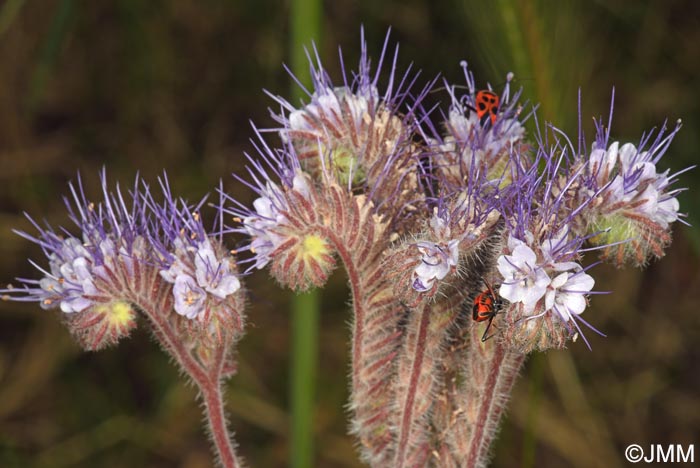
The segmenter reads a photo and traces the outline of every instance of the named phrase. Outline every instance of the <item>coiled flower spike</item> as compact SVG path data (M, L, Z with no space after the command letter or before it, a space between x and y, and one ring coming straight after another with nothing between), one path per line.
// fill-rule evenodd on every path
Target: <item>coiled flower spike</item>
M48 260L48 269L31 262L44 276L40 279L17 278L21 286L3 290L6 299L39 303L45 309L59 308L64 314L69 328L83 346L93 350L115 343L136 327L137 310L149 308L167 316L169 309L187 318L208 322L213 309L225 321L233 334L239 335L242 330L240 289L235 263L228 253L224 253L219 240L207 236L198 212L202 203L194 207L173 199L165 175L161 180L164 202L157 204L148 186L138 177L128 197L118 186L114 192L109 192L105 171L100 174L102 201L96 204L87 199L81 178L74 184L70 184L71 198L64 198L71 220L80 232L77 236L62 228L57 230L48 225L43 227L27 216L37 230L37 235L16 231L21 236L39 245Z
M219 458L226 467L238 467L239 463L225 421L221 388L222 379L235 373L234 345L243 333L243 292L234 259L223 247L220 237L210 236L204 228L199 211L203 201L194 207L173 197L165 175L160 179L162 202L157 202L148 185L137 178L132 190L126 197L118 186L114 192L109 192L105 171L101 171L100 182L103 198L98 204L88 201L81 179L70 187L72 198L64 198L70 217L80 234L74 235L66 228L55 229L47 224L44 228L29 218L39 233L35 236L22 232L16 233L40 246L49 263L48 269L31 262L44 275L40 280L19 278L20 287L9 287L1 291L5 300L37 302L45 309L59 308L70 331L85 350L98 350L126 337L136 325L138 316L146 317L155 337L199 388L209 427Z

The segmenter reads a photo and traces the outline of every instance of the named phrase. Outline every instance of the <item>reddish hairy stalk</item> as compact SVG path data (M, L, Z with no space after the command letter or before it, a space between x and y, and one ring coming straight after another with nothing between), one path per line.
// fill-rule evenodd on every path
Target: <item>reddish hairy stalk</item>
M456 395L459 390L457 371L461 366L460 360L465 358L453 348L445 353L440 364L441 369L441 381L442 385L435 399L433 408L431 412L431 422L436 431L435 437L436 445L431 455L435 458L435 465L444 468L458 467L459 463L452 447L445 440L448 434L452 437L462 440L466 440L467 436L466 428L454 425L461 411L456 408Z
M362 340L364 331L365 313L363 305L364 290L360 275L353 258L349 250L345 248L343 242L331 232L326 232L327 235L333 244L344 265L347 274L351 292L354 316L352 343L352 363L360 362L363 354L363 344ZM360 384L360 375L358 367L354 365L352 367L352 388L357 388Z
M346 191L335 185L328 200L332 209L323 225L316 228L334 247L346 269L352 295L353 312L352 349L352 382L350 407L353 413L351 431L357 435L361 443L361 458L373 466L387 466L393 458L393 448L394 434L391 426L390 413L393 391L393 368L395 355L400 343L399 323L404 309L392 293L392 288L382 271L383 248L387 243L385 225L371 213L371 203L364 197L349 197Z
M497 338L481 343L480 327L472 326L470 332L470 344L464 359L466 363L463 369L465 374L462 386L457 388L455 393L457 406L453 413L452 430L445 431L445 441L458 465L471 468L482 468L487 466L490 447L496 435L499 422L511 393L512 389L526 355L509 350Z
M403 467L408 452L409 439L413 439L410 445L415 446L425 442L426 438L426 428L418 421L414 421L414 412L416 404L416 396L419 391L419 381L421 381L421 392L423 399L423 406L428 399L424 393L429 393L432 376L423 372L423 363L426 357L428 327L430 319L430 307L426 304L421 309L420 313L416 314L418 323L416 328L415 321L411 318L410 330L407 336L404 356L399 367L398 378L400 383L397 389L397 397L399 420L398 442L395 466ZM407 385L401 388L401 380L408 380ZM406 361L410 361L410 369L404 369Z
M487 465L490 445L495 437L500 419L511 393L514 382L524 361L524 355L508 351L502 345L496 344L485 383L484 391L477 403L479 408L473 430L466 467L479 467Z
M154 277L150 278L152 286L149 290L153 293L154 299L149 300L138 296L132 297L133 301L148 318L153 328L154 333L158 340L168 353L175 358L183 371L195 382L204 402L205 414L208 424L210 433L215 445L220 463L225 468L237 468L241 466L237 458L232 440L226 425L221 384L227 348L232 344L230 338L223 341L222 345L215 348L207 366L194 356L192 352L179 336L173 325L169 319L172 313L172 297L169 287L160 285L157 271L150 272L141 270L141 274L151 273Z
M223 368L225 351L223 347L220 347L215 350L216 355L214 360L215 364L209 373L208 379L202 382L197 382L205 404L205 412L207 420L209 424L209 430L218 452L220 463L226 468L238 468L240 464L237 459L231 436L228 431L224 412L223 395L221 385L221 376Z
M398 429L398 440L396 456L393 467L423 466L430 451L430 429L427 424L434 398L439 364L444 356L445 344L449 329L454 322L458 309L456 299L460 296L453 294L450 299L439 303L426 303L418 310L412 312L409 318L406 337L398 367L396 394L396 414Z
M351 408L354 414L352 431L360 438L363 450L362 457L372 465L380 464L391 459L391 454L388 447L394 437L389 425L389 412L393 358L400 339L400 334L396 332L402 309L390 295L390 287L382 280L371 282L376 277L367 266L358 265L358 260L336 235L330 232L326 232L327 237L331 240L347 271L352 296L353 314L352 347L352 377ZM373 268L379 268L379 261Z

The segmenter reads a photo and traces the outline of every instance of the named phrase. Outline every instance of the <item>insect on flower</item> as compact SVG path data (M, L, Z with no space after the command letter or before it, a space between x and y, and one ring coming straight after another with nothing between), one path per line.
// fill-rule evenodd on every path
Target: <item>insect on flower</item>
M474 321L478 322L489 321L480 341L484 342L495 335L488 335L492 322L502 307L502 301L500 297L496 295L493 288L488 282L484 281L487 289L478 294L474 300L472 311L472 317Z
M476 108L474 109L479 119L482 123L487 115L491 121L491 125L494 125L496 121L500 103L500 99L498 95L492 91L488 90L480 90L476 92L475 101Z

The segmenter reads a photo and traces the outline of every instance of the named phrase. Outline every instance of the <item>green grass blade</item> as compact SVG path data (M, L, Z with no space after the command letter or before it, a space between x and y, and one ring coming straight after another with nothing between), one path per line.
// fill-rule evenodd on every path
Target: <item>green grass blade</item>
M320 292L315 290L294 297L292 307L292 351L291 374L291 464L292 468L305 468L314 465L314 427L313 422L318 354L318 336L320 300ZM306 86L310 86L311 78L309 68L304 49L310 47L312 40L320 47L320 36L322 9L321 0L291 0L291 69L298 79ZM295 106L303 96L302 92L295 84L292 89L293 101Z

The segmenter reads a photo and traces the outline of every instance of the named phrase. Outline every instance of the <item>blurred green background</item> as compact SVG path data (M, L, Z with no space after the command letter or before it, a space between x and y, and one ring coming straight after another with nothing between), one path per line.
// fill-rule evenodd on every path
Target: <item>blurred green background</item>
M68 224L59 196L67 193L66 183L80 169L90 193L97 193L96 172L105 165L111 179L129 184L138 170L149 181L166 168L176 191L193 200L212 190L220 177L241 201L252 201L251 193L233 182L228 174L243 171L243 152L251 149L249 118L264 127L273 125L266 109L274 104L260 89L288 96L289 78L280 65L289 61L289 4L269 1L122 0L110 2L6 0L0 7L0 278L37 277L26 258L41 259L39 250L10 232L11 228L31 229L21 211L57 224ZM695 163L700 141L700 4L696 1L417 1L356 2L340 0L324 4L322 57L333 77L339 77L337 46L341 46L351 67L357 62L360 24L364 24L372 54L377 57L388 26L401 46L400 66L416 63L426 81L440 72L453 82L464 83L458 61L468 59L482 87L488 80L499 90L507 72L513 70L528 99L541 103L540 118L552 120L573 135L576 128L576 92L582 87L584 124L589 138L593 135L591 116L607 115L612 85L617 86L613 138L636 142L648 128L682 117L684 126L661 165L675 171ZM623 451L628 444L700 443L700 273L698 266L700 231L677 224L667 257L642 271L619 271L604 265L593 270L598 289L615 291L612 295L594 297L585 318L609 335L607 339L590 334L593 352L578 341L566 351L531 357L517 386L494 453L493 467L625 467ZM97 353L81 353L55 315L36 306L0 302L0 467L209 467L212 459L192 387L182 384L177 371L143 329L116 348ZM251 292L248 333L240 345L240 372L228 385L228 409L241 454L255 467L285 466L289 457L288 400L289 293L279 290L263 272L247 278ZM316 414L316 467L360 466L346 427L349 332L345 278L338 272L323 291ZM692 223L700 224L698 170L682 176L680 185L692 189L679 198Z

